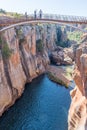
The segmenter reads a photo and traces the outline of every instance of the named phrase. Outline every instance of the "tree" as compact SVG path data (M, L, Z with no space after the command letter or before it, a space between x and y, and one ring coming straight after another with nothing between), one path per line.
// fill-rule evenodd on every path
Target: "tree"
M6 11L2 9L0 9L0 13L2 13L6 14Z

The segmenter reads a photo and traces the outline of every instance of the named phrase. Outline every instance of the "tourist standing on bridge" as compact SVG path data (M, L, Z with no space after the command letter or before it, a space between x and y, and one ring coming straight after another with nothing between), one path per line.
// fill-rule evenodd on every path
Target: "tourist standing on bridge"
M26 11L25 13L25 17L27 21L28 16Z
M38 18L37 17L37 11L35 9L34 14L34 19Z
M40 20L42 17L42 10L40 9L39 14Z

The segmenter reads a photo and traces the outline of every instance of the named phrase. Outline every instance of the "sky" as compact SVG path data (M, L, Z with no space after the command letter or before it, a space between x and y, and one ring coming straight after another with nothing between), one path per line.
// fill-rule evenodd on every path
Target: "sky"
M1 8L7 11L12 12L25 13L26 11L29 15L30 12L30 14L34 12L34 10L37 10L37 13L41 8L43 12L44 13L55 14L70 15L83 16L87 16L87 0L0 0L0 8Z

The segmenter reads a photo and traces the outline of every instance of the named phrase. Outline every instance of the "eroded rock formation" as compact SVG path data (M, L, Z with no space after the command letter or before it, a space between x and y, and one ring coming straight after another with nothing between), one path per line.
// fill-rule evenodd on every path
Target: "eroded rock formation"
M52 51L50 56L51 62L57 65L72 65L74 60L73 49L71 48L64 48L57 46L57 48L53 51Z
M76 50L76 54L75 61L76 59L76 64L74 72L74 78L76 85L75 89L71 91L71 94L72 100L69 112L68 125L69 125L68 130L87 130L87 43L84 44L84 43Z
M8 108L20 97L23 92L25 84L32 81L32 79L33 79L46 71L46 67L50 61L49 59L49 55L54 51L56 50L56 45L55 43L57 39L58 34L56 33L56 29L57 29L55 25L45 25L33 26L29 25L31 26L19 26L21 27L12 28L4 32L0 35L0 117L4 111ZM59 58L57 58L57 63L59 62ZM61 53L57 55L59 56L60 55L61 57ZM67 52L66 55L68 55ZM64 58L63 56L63 58L62 61Z
M29 26L22 26L24 27L13 28L6 31L1 35L0 40L0 117L4 111L15 102L16 99L20 97L23 92L25 84L26 83L32 81L32 79L45 72L46 65L49 63L49 59L47 51L43 48L43 53L37 53L36 48L36 29ZM11 56L10 54L11 52ZM51 42L50 43L51 45Z

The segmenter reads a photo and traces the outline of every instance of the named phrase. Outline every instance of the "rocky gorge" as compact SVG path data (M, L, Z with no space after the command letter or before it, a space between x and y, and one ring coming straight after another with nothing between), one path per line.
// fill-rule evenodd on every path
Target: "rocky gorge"
M56 26L54 25L45 25L33 26L29 25L31 26L23 26L12 28L2 33L0 37L0 117L4 112L6 110L15 103L15 102L22 94L23 93L25 84L31 82L33 79L46 72L47 67L50 62L50 60L58 65L72 65L74 60L75 60L76 66L75 64L74 74L74 78L76 85L77 86L73 89L71 93L72 101L69 112L68 121L69 126L68 130L86 130L87 128L87 114L86 110L87 104L87 91L86 93L87 85L86 81L87 75L86 77L87 65L87 44L85 43L78 47L74 52L72 48L67 49L67 48L64 49L60 47L57 47L55 43L57 40Z
M15 100L20 97L23 92L25 84L32 81L32 79L45 72L45 66L48 64L49 60L47 52L45 50L42 56L38 54L36 54L36 35L35 28L28 27L24 26L26 27L21 28L21 30L18 27L18 29L14 29L13 27L12 29L5 31L5 32L1 37L1 44L0 61L0 115L10 106L13 104L14 104ZM4 56L2 50L11 50L11 55L9 58ZM17 32L18 30L19 29L20 31L21 32ZM3 46L5 47L2 47ZM3 48L5 49L2 49ZM9 55L9 52L8 53Z
M23 26L12 28L4 32L0 35L0 116L1 116L3 112L9 108L22 94L23 93L25 84L32 81L32 79L36 78L37 76L42 74L45 73L46 69L46 67L50 62L49 56L51 51L55 50L56 46L55 42L57 39L56 29L57 29L55 25L46 25L32 26L33 25L28 26L24 25L26 26Z

